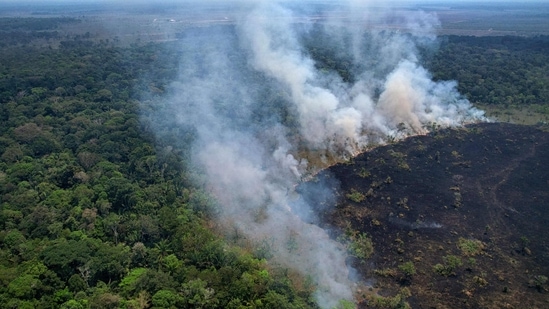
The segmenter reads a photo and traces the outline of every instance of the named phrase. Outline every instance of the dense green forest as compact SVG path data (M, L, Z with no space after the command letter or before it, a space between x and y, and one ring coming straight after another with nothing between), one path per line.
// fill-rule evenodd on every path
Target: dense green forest
M41 40L46 42L60 39L62 34L58 31L61 25L71 25L80 23L81 21L77 19L65 17L51 18L22 18L16 17L6 18L0 18L0 47L4 47L25 44L29 44L37 40Z
M5 44L0 53L0 308L316 308L311 296L314 286L304 278L286 269L273 269L253 248L228 245L216 231L209 215L216 204L201 188L194 186L184 160L186 149L175 148L170 140L177 139L180 146L185 147L185 139L193 139L189 132L174 132L163 139L154 137L145 122L140 122L139 100L154 102L150 98L163 93L165 85L176 77L178 56L169 44L150 44L121 47L77 39L61 41L58 48L33 47L27 44Z
M192 179L197 177L187 167L185 146L193 139L192 132L177 128L159 137L153 135L149 123L139 120L144 107L154 109L155 97L162 96L168 84L176 78L179 55L174 47L177 42L137 44L121 47L105 41L87 40L89 36L67 37L55 31L60 23L76 23L71 19L0 20L0 25L11 25L0 32L0 193L0 308L315 308L311 281L289 270L267 265L261 252L249 247L232 245L216 233L214 221L210 217L215 201ZM549 102L549 41L547 37L525 38L500 37L495 38L447 37L436 54L426 53L425 62L437 79L457 79L462 92L473 102L496 104L536 104L546 108ZM351 78L344 63L319 49L311 51L319 66L338 71L346 80ZM36 39L42 40L40 44L29 44Z
M458 80L458 90L468 97L471 102L476 103L504 105L521 105L528 104L545 105L543 108L545 112L549 112L547 108L549 104L549 36L525 37L511 37L507 36L491 37L449 36L442 39L440 49L428 59L427 65L434 75L435 79L444 80Z

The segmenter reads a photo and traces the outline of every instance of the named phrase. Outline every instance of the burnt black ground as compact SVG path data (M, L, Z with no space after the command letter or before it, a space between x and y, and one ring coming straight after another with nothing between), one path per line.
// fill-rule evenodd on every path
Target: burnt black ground
M380 147L358 156L351 162L336 165L318 174L317 179L337 179L340 185L336 195L338 201L335 209L321 211L321 219L326 225L368 233L372 238L375 250L373 256L366 261L350 260L365 279L374 279L378 294L394 295L405 285L413 292L408 301L413 308L549 308L548 283L543 283L543 276L549 277L549 133L540 128L500 123L473 124L464 128L443 130L424 136L413 137L394 144ZM443 264L443 256L456 255L464 262L448 276L441 275L432 268L438 263ZM482 241L482 249L474 255L464 253L458 245L460 239ZM417 273L407 278L397 266L409 261L414 263ZM365 200L357 204L346 196L353 189L365 195ZM382 276L373 272L377 269L396 270L393 275ZM366 300L361 305L366 307Z

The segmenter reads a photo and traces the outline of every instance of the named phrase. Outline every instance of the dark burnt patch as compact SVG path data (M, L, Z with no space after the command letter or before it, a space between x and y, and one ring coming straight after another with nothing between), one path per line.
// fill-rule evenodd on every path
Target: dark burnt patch
M417 136L361 154L350 162L336 165L317 175L317 179L330 178L340 182L335 194L338 206L328 211L323 207L319 214L326 227L337 227L342 231L366 232L373 240L374 254L368 260L351 259L351 263L358 269L364 278L373 279L380 294L395 295L404 286L408 287L413 295L407 301L415 308L548 308L549 243L549 134L541 128L500 123L473 124L464 128L440 130L425 136ZM412 262L417 273L408 276L401 265Z

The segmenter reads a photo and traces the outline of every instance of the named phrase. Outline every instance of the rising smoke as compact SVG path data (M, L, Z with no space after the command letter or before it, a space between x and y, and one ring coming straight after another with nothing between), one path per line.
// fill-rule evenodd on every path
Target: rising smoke
M455 82L434 82L428 72L421 66L417 49L433 43L436 18L430 15L408 11L406 16L384 10L375 16L363 6L352 7L353 16L343 20L341 11L337 14L315 11L321 18L314 21L287 7L271 3L261 3L235 19L235 25L211 26L188 29L181 39L181 72L179 81L173 84L168 104L164 112L176 118L175 126L192 127L196 135L192 153L192 162L207 177L206 186L221 204L219 223L254 244L267 243L271 263L294 269L312 278L318 286L316 294L318 304L323 308L332 308L342 299L353 300L353 293L344 247L329 237L327 232L317 226L314 211L318 206L296 196L294 189L311 167L307 160L313 154L342 158L353 156L373 143L383 143L387 137L427 133L427 125L434 123L450 126L483 119L482 112L471 107L468 101L458 94ZM329 67L322 67L322 60L314 58L313 50L327 53L343 62L351 76L344 76ZM392 21L405 26L401 29L379 28L380 16L390 16ZM315 193L329 196L334 183L324 187L314 186Z

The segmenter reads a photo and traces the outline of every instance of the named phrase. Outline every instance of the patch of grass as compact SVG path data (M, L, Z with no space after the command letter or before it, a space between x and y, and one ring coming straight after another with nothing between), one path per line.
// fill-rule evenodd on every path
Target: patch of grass
M350 239L348 246L348 252L352 255L360 259L366 259L370 258L374 251L373 243L370 237L365 233L359 233L361 234L353 235Z
M484 278L480 276L474 276L473 279L473 281L477 284L482 287L484 287L488 285L488 281Z
M366 198L366 196L360 192L354 189L351 189L351 192L346 195L347 198L354 202L359 203L365 200Z
M416 146L416 150L421 151L419 152L423 152L425 151L427 147L425 145L421 144Z
M411 169L407 162L404 160L400 160L398 163L398 168L402 170L409 171L411 171Z
M368 298L368 308L391 309L409 309L412 307L406 302L406 298L410 297L412 292L407 288L402 288L398 294L392 297L389 296L385 297L378 295L373 295Z
M367 178L371 176L371 175L370 171L363 167L362 167L360 171L358 172L358 176L362 178Z
M512 106L496 105L490 104L492 105L480 105L479 107L485 111L487 116L498 121L529 125L535 125L541 122L545 122L548 120L549 110L546 105L526 104L520 105L520 109L518 106Z
M391 149L387 151L389 152L388 153L393 157L399 159L404 159L406 156L406 154L399 152L395 152L395 151Z
M398 266L399 270L403 272L405 276L410 277L416 274L416 269L414 264L412 261L408 261Z
M457 256L453 255L443 256L444 264L436 264L433 268L433 270L441 275L446 276L446 277L455 275L455 270L463 264L462 259Z
M481 254L485 247L484 243L482 241L474 239L467 239L460 237L458 241L458 247L461 251L464 256L473 257L471 256L476 256Z
M406 154L400 152L396 152L392 149L388 151L388 154L395 159L397 163L397 167L402 170L409 171L411 171L411 169L409 165L406 161Z

